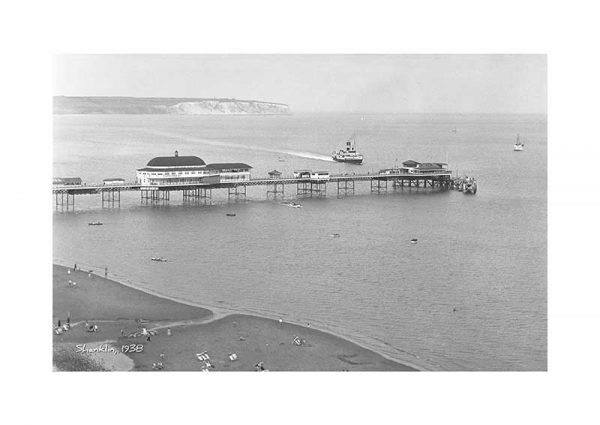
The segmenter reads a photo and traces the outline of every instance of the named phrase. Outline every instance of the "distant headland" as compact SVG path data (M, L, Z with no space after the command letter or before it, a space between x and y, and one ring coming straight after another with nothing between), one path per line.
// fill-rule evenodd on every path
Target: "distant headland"
M232 98L149 98L127 97L85 97L55 96L53 100L53 113L58 115L65 114L165 114L188 115L275 115L290 114L290 108L286 104L253 100L244 100Z

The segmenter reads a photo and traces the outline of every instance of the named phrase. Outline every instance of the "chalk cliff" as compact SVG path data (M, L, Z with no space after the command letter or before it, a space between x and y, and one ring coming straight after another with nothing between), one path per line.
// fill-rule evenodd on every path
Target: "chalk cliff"
M285 104L252 100L244 100L221 98L146 98L124 97L78 97L56 96L54 100L54 114L168 114L191 115L226 114L261 115L274 114L290 114L289 106Z

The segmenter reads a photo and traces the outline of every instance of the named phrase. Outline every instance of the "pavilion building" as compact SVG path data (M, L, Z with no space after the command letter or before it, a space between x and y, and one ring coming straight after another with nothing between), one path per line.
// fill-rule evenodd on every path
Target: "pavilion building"
M250 170L252 167L246 164L236 163L207 164L200 158L196 156L180 156L176 150L173 157L156 157L149 161L145 167L137 170L137 182L143 186L163 186L168 185L175 186L179 185L212 184L243 181L248 181L250 178Z
M426 174L437 173L447 173L448 168L446 163L420 163L413 160L409 160L402 163L402 167L400 168L400 172L415 174L428 173Z

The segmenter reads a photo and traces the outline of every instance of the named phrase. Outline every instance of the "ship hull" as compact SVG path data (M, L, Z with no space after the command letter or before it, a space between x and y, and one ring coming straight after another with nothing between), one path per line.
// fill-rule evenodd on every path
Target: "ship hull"
M358 165L362 164L363 160L361 159L344 159L333 157L333 159L337 162L349 163L354 164L358 164Z

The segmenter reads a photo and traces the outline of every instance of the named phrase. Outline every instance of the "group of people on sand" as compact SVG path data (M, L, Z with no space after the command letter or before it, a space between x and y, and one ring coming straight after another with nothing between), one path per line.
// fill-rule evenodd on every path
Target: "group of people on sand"
M207 372L211 369L215 368L214 364L205 350L201 353L196 354L197 359L202 363L201 370ZM296 346L303 346L307 345L306 340L296 335L295 334L292 340L292 344ZM254 366L254 370L259 372L268 371L263 361L258 361ZM233 362L238 360L238 355L235 353L229 353L228 356L229 360ZM280 327L283 327L283 319L279 317L278 322ZM158 368L156 362L153 366L153 369L157 370ZM237 327L237 322L232 322L233 327ZM240 337L241 342L247 339L241 336ZM312 326L308 322L307 327L309 328ZM284 344L283 342L280 344Z
M136 322L138 322L138 325L135 331L130 333L126 333L125 329L120 329L120 336L130 338L145 337L147 342L151 342L151 336L157 335L159 333L155 330L150 330L142 324L142 319L136 319ZM171 337L171 329L167 327L167 335Z
M99 328L97 324L90 324L86 321L84 324L84 326L87 332L99 332Z
M164 357L165 357L164 353L162 353L158 356L160 357L160 361L156 362L153 363L152 368L152 369L157 370L163 370L165 367L163 363Z
M71 328L70 319L69 315L67 318L67 322L65 324L61 324L61 320L59 318L57 323L58 324L54 326L54 333L58 335L66 332L70 330Z
M58 319L57 325L54 326L54 333L58 335L64 333L68 331L72 328L70 321L70 316L68 316L66 324L62 324L60 319ZM84 327L87 332L99 332L99 328L97 324L90 324L86 321L84 323Z
M69 287L73 287L77 285L78 284L74 281L70 279L69 278L67 283ZM71 273L71 269L67 269L67 274L70 275ZM73 271L77 270L77 265L75 264Z
M104 277L107 278L108 278L108 267L105 267L104 270ZM90 269L88 272L88 277L91 278L93 273L93 270ZM77 271L78 269L78 267L76 263L75 262L73 269L73 271ZM67 274L70 275L71 273L71 269L69 268L67 268Z

